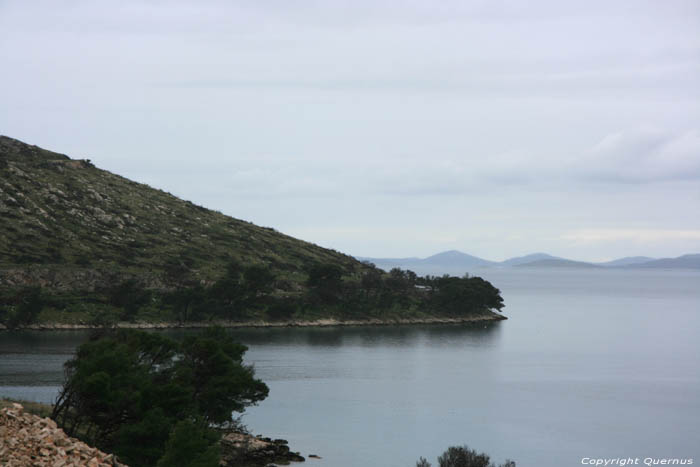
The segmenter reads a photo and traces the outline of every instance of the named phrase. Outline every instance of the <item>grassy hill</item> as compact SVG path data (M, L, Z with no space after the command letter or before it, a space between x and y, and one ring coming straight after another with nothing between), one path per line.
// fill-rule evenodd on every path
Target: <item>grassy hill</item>
M95 167L89 160L77 160L0 135L0 325L19 327L38 322L103 325L123 321L157 323L219 321L246 323L267 320L290 323L332 319L345 321L388 320L411 320L436 317L463 320L467 315L496 320L490 310L504 307L498 289L478 278L420 278L408 271L395 270L388 273L343 254L190 203L165 192L132 181Z
M77 160L0 135L0 268L5 285L39 283L61 289L90 288L118 277L137 276L152 288L164 288L188 281L211 282L223 273L226 265L232 258L244 264L267 265L276 275L286 278L292 287L305 279L304 271L313 263L335 263L343 269L344 274L355 274L365 267L353 258L223 214L199 206L143 184L139 184L94 166L87 160Z

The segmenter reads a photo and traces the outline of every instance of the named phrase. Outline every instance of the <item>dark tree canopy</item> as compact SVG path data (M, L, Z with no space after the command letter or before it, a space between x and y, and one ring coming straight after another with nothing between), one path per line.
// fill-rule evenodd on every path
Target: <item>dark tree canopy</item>
M490 457L484 453L479 453L465 445L463 446L451 446L438 457L438 467L516 467L515 461L507 460L504 463L497 466L490 462ZM431 467L432 464L422 457L416 462L416 467Z
M379 319L392 320L406 318L441 317L460 318L488 314L492 310L501 311L504 306L500 291L489 282L478 277L418 276L412 271L395 268L387 272L367 264L363 270L348 274L333 263L314 263L305 271L307 278L303 286L289 278L304 274L300 271L291 271L284 275L275 275L272 268L263 264L246 264L230 261L225 273L214 283L184 281L181 286L168 290L147 289L146 284L131 278L92 292L87 296L51 293L42 289L0 290L0 323L12 328L26 325L64 310L78 313L79 321L101 326L120 321L195 322L216 321L247 322L264 320L279 321L306 321L327 318L360 320L365 319Z
M40 287L27 287L17 290L16 292L8 291L0 295L0 322L3 322L9 329L28 325L36 322L38 316L46 304L46 299Z
M81 438L107 451L114 452L130 465L155 465L167 450L171 457L180 444L175 440L187 437L197 446L203 446L200 453L193 453L193 465L217 465L201 463L211 458L211 447L217 436L211 427L232 422L233 412L239 412L265 398L268 393L267 385L255 378L253 368L243 364L242 359L247 347L232 341L223 330L215 328L177 342L154 333L120 330L105 332L79 347L76 356L66 363L66 382L58 397L52 416L67 434ZM177 422L186 421L175 430Z

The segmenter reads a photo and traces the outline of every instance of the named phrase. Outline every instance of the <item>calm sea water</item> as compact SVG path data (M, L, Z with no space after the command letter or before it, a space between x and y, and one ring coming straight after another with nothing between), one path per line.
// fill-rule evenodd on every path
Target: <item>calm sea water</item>
M268 399L248 410L243 420L253 432L288 439L293 450L323 456L322 460L308 459L306 465L323 467L378 466L413 466L420 455L432 461L449 445L465 444L490 454L496 462L511 458L521 466L579 466L583 457L693 458L700 461L700 272L490 269L472 272L490 280L503 291L509 321L471 326L424 326L238 330L234 334L251 348L246 357L272 389ZM0 395L51 402L62 380L61 365L86 336L85 332L0 333Z

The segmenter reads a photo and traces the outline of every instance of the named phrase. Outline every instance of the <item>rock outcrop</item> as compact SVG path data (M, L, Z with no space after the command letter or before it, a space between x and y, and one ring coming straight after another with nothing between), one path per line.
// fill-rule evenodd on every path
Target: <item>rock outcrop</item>
M273 440L269 438L257 437L242 433L238 433L233 432L227 434L222 437L221 442L222 466L233 467L254 467L267 466L271 464L281 464L286 465L292 462L303 462L306 460L300 454L290 451L286 440L279 439Z
M15 403L10 407L0 409L0 465L8 467L24 467L28 466L47 467L76 467L80 466L97 467L128 467L124 464L119 463L114 455L105 453L65 434L52 419L44 418L24 412L22 405Z

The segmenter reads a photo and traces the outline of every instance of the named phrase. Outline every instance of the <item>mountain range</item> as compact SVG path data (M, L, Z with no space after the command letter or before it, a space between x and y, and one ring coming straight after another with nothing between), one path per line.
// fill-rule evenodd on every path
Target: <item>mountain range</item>
M644 256L626 257L600 263L576 261L543 253L535 253L498 262L485 259L455 250L450 250L425 258L412 257L406 258L382 258L356 257L362 261L368 261L383 269L390 269L396 267L413 270L420 274L439 274L443 273L460 274L470 269L488 267L546 268L584 268L589 269L598 268L617 269L621 268L658 269L700 269L700 254L688 254L675 258L664 258L660 259Z

